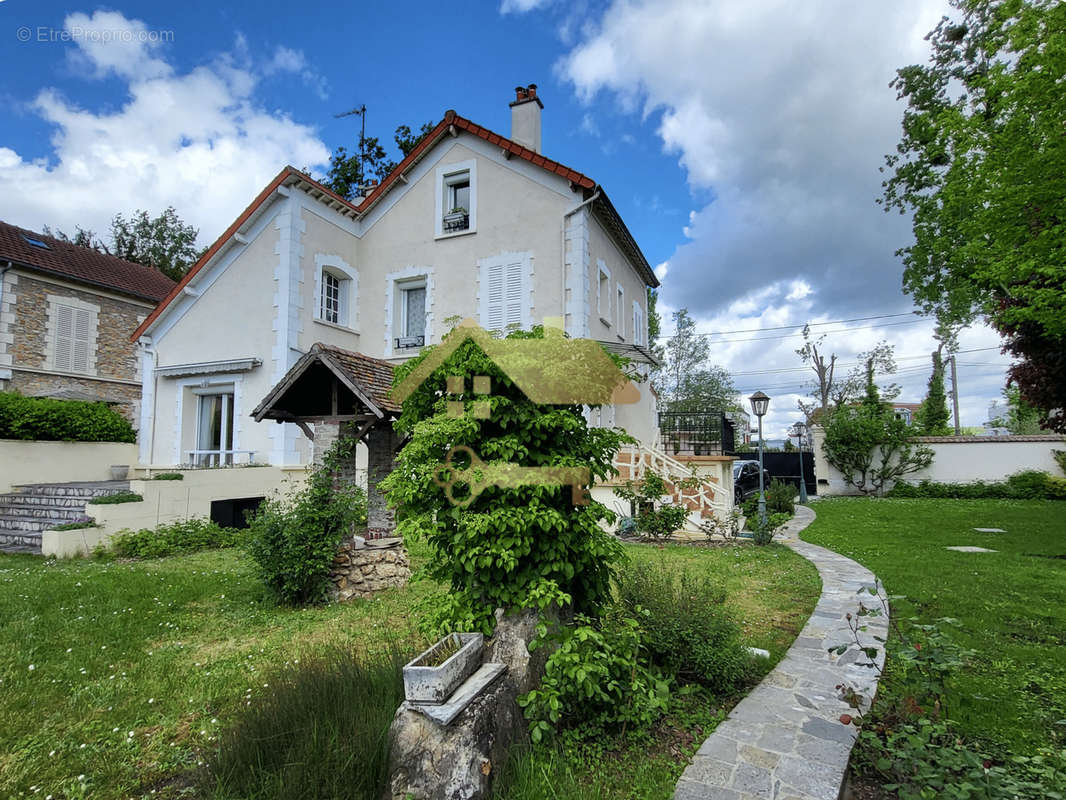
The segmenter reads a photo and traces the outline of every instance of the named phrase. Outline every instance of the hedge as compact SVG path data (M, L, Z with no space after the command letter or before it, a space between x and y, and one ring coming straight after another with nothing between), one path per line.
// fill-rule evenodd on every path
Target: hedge
M133 443L136 439L134 430L128 421L105 403L23 397L17 393L0 392L0 439L44 441L115 442Z
M1035 499L1066 500L1066 478L1057 477L1041 471L1029 470L1013 474L1002 482L975 481L968 483L943 483L924 480L916 484L898 482L885 496L899 498L981 499Z

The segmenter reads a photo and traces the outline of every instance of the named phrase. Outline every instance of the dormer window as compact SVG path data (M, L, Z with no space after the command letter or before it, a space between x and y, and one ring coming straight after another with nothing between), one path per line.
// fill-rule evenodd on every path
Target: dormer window
M472 160L444 166L437 168L436 237L443 237L473 233L476 229L476 162Z

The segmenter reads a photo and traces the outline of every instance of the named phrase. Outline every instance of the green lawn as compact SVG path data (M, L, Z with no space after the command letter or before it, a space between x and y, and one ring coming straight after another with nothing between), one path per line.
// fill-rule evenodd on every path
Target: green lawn
M977 651L975 659L949 686L948 709L963 736L979 742L994 753L1032 754L1038 746L1066 744L1066 503L1054 501L985 501L840 498L816 503L817 520L801 534L804 539L852 557L875 572L885 584L887 592L908 597L893 606L893 615L899 621L918 616L925 622L945 617L957 618L961 626L944 628L961 646ZM992 548L996 553L963 553L944 549L956 545ZM979 533L974 528L1003 528L1007 533Z
M420 643L410 606L435 587L427 582L383 593L373 600L302 610L279 609L269 600L255 578L250 561L237 551L215 551L139 562L45 561L36 556L0 556L0 797L111 798L179 796L183 776L200 763L241 708L270 692L270 674L280 667L337 643L377 649L394 640L414 654ZM627 551L636 559L663 559L680 567L714 570L729 591L752 644L781 655L809 614L820 587L813 567L783 547L665 548L630 546ZM628 753L629 774L590 763L577 779L585 787L598 776L616 788L589 797L653 797L632 792L634 774L654 774L640 785L670 787L697 741L680 741L674 747L682 762L666 746L647 759ZM714 720L721 710L713 707L689 716Z

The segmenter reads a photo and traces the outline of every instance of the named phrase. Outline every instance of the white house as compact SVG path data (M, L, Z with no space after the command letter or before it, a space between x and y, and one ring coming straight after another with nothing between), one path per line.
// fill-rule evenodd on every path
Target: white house
M596 181L541 154L541 101L532 85L515 90L509 139L450 111L397 168L366 197L351 203L300 171L287 166L246 208L132 336L141 347L143 378L140 435L140 465L149 469L255 463L302 470L311 460L313 443L292 423L253 422L250 411L316 341L397 363L440 341L458 318L475 317L485 329L527 328L549 317L561 317L570 336L597 339L647 368L647 289L659 285L655 275L603 188ZM649 448L657 441L654 395L644 382L639 403L598 411L592 423L623 427Z

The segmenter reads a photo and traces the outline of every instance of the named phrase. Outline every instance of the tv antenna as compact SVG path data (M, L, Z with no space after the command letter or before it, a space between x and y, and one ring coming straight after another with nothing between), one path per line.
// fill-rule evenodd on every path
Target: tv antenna
M359 143L360 173L363 182L367 184L365 146L365 131L366 107L363 103L360 107L333 115L337 119L357 115L361 117L361 127ZM358 188L360 192L366 189L368 185L360 185Z

